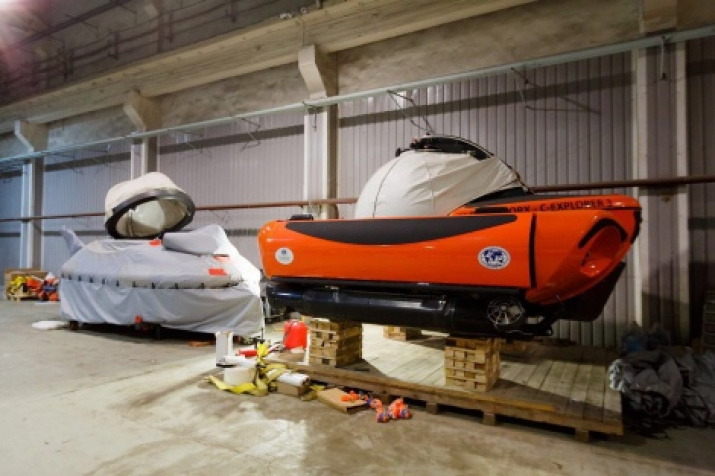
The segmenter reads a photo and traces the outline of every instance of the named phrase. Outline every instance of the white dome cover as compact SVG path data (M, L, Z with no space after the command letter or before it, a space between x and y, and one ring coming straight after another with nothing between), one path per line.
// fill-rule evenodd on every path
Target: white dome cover
M480 160L466 153L446 153L434 151L409 150L384 165L368 180L357 201L354 218L364 218L398 216L436 216L445 215L468 202L485 195L521 185L518 174L500 159L494 156Z
M156 237L167 231L177 231L193 220L194 204L190 197L171 180L165 175L159 172L151 172L132 180L119 183L114 186L108 191L105 201L105 226L110 235L116 238L151 238Z

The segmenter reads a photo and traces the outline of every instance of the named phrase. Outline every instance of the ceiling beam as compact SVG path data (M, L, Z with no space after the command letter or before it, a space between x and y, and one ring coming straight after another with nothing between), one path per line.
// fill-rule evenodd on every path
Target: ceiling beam
M16 121L14 129L15 136L27 147L28 151L33 152L41 151L47 149L48 145L48 129L46 126L39 124L35 124L24 121Z
M153 99L147 98L143 96L137 91L131 91L123 104L123 110L137 130L143 132L159 128L162 123L162 117L161 108L159 102Z
M337 94L337 84L338 80L337 71L337 64L335 58L324 54L317 45L308 45L300 48L298 64L299 69L308 89L311 99L325 98Z
M480 15L536 1L531 0L378 0L346 0L288 20L271 19L256 26L240 30L212 39L136 62L128 66L33 97L0 107L0 133L11 131L15 120L21 119L44 123L123 104L130 91L139 89L145 97L154 97L273 67L298 62L298 48L308 44L319 44L324 53L328 54Z
M672 30L677 27L677 12L678 0L641 0L641 17L640 25L641 33L648 34Z

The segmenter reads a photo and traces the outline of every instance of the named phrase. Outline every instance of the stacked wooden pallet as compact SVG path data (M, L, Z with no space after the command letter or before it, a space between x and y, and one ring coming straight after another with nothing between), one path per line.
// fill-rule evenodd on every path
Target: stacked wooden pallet
M389 339L401 341L405 341L422 338L422 334L421 330L413 328L392 326L383 326L383 336Z
M362 323L348 321L340 322L333 322L321 319L311 319L310 330L309 364L327 365L335 367L349 365L362 359Z
M484 391L490 390L499 378L500 364L499 339L471 339L450 337L446 339L445 352L445 381L447 385L452 385L471 390Z
M19 278L26 280L34 280L35 283L41 284L42 280L47 276L48 272L32 268L10 268L4 270L4 295L5 299L10 300L37 299L38 288L31 288L24 284L17 284L16 280Z
M499 346L500 359L503 363L498 380L488 393L453 385L445 385L444 363L452 363L444 356L445 337L429 335L418 345L382 338L384 328L374 325L363 325L363 360L347 367L338 368L322 365L288 362L290 368L309 375L312 380L370 392L404 397L423 402L429 413L454 408L482 411L484 424L494 424L500 416L572 428L579 439L584 439L592 432L623 435L621 393L611 390L608 384L608 367L618 357L615 351L600 348L572 346L566 347L547 346L532 342L526 346L526 355L509 355Z

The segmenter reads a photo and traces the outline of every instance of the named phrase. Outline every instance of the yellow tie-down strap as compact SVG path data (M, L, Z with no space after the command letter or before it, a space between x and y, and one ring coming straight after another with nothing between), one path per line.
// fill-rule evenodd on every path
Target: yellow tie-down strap
M276 379L288 370L284 364L271 364L267 365L263 362L263 358L267 355L269 346L265 343L260 343L257 349L257 356L256 371L252 382L245 383L234 386L228 384L214 376L209 376L208 380L221 390L228 391L237 394L247 393L256 396L263 396L268 395L269 391L274 389Z
M22 286L27 283L27 281L26 277L21 276L15 278L9 283L8 288L8 292L11 294L16 294L22 290Z

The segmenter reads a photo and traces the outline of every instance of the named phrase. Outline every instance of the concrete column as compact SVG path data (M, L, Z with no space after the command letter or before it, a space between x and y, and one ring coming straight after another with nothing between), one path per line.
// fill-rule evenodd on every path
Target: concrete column
M130 150L130 178L133 179L143 175L149 172L158 171L158 138L152 137L150 138L138 139L132 143Z
M336 198L337 190L338 113L338 107L334 105L323 108L308 110L305 117L304 168L304 200ZM337 94L337 70L335 59L321 52L317 45L308 45L299 50L299 68L308 89L311 99L325 98ZM333 205L323 205L318 207L308 207L306 211L324 219L337 217L337 207Z
M303 196L304 200L312 200L336 198L337 190L337 106L330 106L318 110L310 111L305 115L304 152L304 189ZM323 219L332 218L337 218L337 207L333 205L322 205L313 207L309 206L306 212L316 215Z
M40 216L43 212L42 201L43 203L44 158L37 158L23 165L21 209L21 216ZM40 268L42 264L42 220L27 220L22 222L21 229L20 267L29 267ZM16 121L14 131L16 136L27 148L29 153L46 150L48 146L48 127L23 121Z
M159 128L162 122L161 109L158 101L141 96L137 91L131 91L123 106L124 111L138 131L144 132ZM130 174L132 179L136 178L149 172L158 170L158 137L150 137L139 140L132 144L131 150L130 169Z
M689 345L691 334L690 324L691 322L689 269L690 259L690 232L688 224L689 206L687 186L679 186L676 198L677 228L677 247L678 251L677 262L678 271L677 276L677 304L678 334L677 339L681 344ZM686 46L685 42L681 42L676 45L675 101L676 135L676 170L678 176L688 176L688 146L687 97Z

